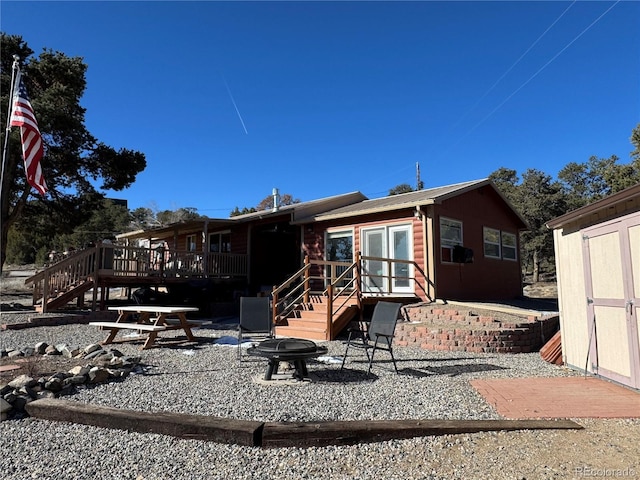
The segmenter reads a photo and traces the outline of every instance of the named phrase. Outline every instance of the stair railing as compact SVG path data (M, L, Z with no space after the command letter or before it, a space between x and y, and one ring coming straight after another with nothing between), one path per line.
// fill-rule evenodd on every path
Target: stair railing
M307 302L309 297L309 273L311 268L311 264L307 256L305 258L303 267L293 274L279 286L274 286L272 290L272 320L275 325L279 317L285 317L294 310L297 305L303 302Z
M290 314L298 305L310 302L310 296L313 292L312 287L314 282L320 282L323 286L330 282L325 288L316 292L327 299L327 331L331 332L333 316L348 306L350 300L356 297L358 307L361 308L360 281L360 266L359 258L351 264L343 262L311 260L305 256L303 267L293 274L284 282L278 286L274 286L272 293L272 316L274 323ZM323 274L318 275L312 275L315 266ZM337 276L335 272L338 267L343 271Z
M327 287L323 293L327 299L327 332L329 332L329 338L334 338L333 331L333 320L340 311L350 305L349 301L355 297L359 311L362 312L362 307L360 287L360 255L358 251L356 255L356 261L350 265L332 282Z
M36 305L42 300L42 312L46 313L48 300L88 280L93 276L98 256L98 247L97 247L72 254L66 258L52 266L30 277L25 280L25 285L34 284L33 293L32 304Z

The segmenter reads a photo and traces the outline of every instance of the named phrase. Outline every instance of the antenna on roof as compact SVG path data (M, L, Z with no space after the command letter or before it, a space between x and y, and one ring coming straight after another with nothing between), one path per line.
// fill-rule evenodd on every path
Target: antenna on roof
M420 176L420 169L419 162L416 162L416 191L420 190L424 187L423 186Z

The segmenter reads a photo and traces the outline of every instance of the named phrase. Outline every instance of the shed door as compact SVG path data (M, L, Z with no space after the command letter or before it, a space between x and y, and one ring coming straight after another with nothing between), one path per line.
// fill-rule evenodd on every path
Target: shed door
M589 330L591 339L589 356L593 372L602 376L635 388L640 388L640 323L638 316L640 309L640 212L584 231L583 251L587 294Z

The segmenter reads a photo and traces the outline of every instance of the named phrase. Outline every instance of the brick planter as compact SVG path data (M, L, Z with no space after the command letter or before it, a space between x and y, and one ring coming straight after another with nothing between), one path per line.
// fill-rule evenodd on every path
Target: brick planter
M461 351L479 353L526 353L536 351L559 330L559 316L536 317L532 316L505 315L497 312L494 316L489 312L475 313L470 309L451 308L445 305L409 305L404 307L409 321L397 324L394 343L399 346L415 345L428 350L449 351Z

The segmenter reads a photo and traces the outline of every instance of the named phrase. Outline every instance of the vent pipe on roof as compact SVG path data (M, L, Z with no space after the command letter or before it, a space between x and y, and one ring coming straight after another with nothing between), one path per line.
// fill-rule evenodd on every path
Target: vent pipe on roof
M273 200L273 207L272 211L276 213L279 209L280 198L279 191L277 188L273 188L272 192Z

